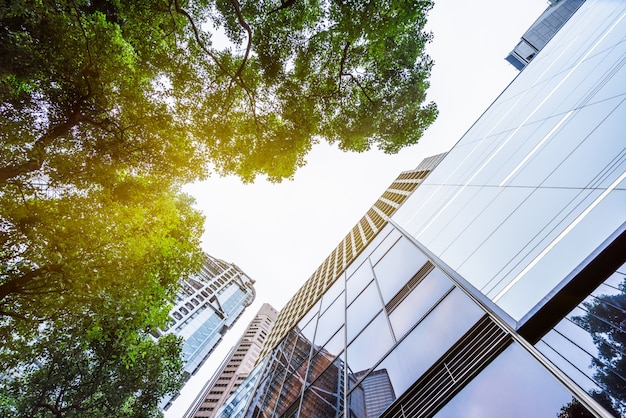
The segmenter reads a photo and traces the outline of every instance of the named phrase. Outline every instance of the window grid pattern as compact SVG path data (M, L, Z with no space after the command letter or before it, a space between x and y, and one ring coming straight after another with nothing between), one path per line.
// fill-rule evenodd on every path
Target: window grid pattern
M358 256L379 231L387 225L388 220L417 187L428 174L443 158L444 154L440 154L426 159L414 170L404 172L390 185L381 198L376 201L373 206L331 253L280 312L277 322L264 347L261 358L269 353L287 333L302 317Z

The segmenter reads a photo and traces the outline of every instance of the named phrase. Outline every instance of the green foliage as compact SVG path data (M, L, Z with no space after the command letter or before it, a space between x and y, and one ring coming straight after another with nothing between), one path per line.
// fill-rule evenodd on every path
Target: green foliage
M423 31L431 1L394 0L321 2L316 0L256 1L214 0L42 0L31 2L20 0L0 3L0 300L0 402L3 415L50 416L150 416L156 413L156 402L164 393L176 390L180 373L180 342L170 338L154 343L148 334L165 322L178 280L200 268L202 218L179 188L182 184L206 177L208 173L235 174L249 182L261 174L273 182L292 177L313 145L321 139L337 143L341 149L361 152L376 146L389 153L416 142L438 113L433 103L424 104L432 62L423 50L431 35Z
M615 416L623 416L626 412L623 406L626 398L626 388L623 377L626 372L626 357L623 349L626 345L626 335L623 331L623 327L626 322L626 280L619 284L619 293L602 295L583 302L585 315L572 316L572 321L585 330L590 334L597 349L597 357L593 357L590 366L594 373L594 379L602 390L592 391L590 395L608 411Z
M128 324L126 318L120 316L120 305L110 302L108 309L100 312L111 314L107 317L90 315L73 323L69 321L62 326L44 329L15 369L5 375L1 393L0 416L73 417L151 417L160 415L157 406L160 399L167 394L174 394L182 383L181 343L178 336L168 335L155 341L134 324Z
M322 139L338 143L343 150L364 151L375 145L389 153L416 142L438 113L433 103L424 104L432 62L423 49L432 36L423 30L432 2L397 0L325 2L302 0L241 2L233 0L187 2L183 0L116 2L111 0L54 2L47 0L31 3L11 2L0 7L0 56L7 57L0 64L0 138L6 146L0 157L0 182L44 174L53 182L87 184L107 182L120 169L188 181L206 175L211 166L222 174L237 174L247 182L262 174L275 181L291 177L315 142Z

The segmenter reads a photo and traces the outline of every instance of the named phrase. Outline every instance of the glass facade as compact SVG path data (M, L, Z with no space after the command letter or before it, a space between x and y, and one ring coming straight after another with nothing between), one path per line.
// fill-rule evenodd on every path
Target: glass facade
M170 313L170 323L167 328L156 333L155 337L167 333L172 333L184 338L182 354L185 363L184 370L187 377L195 373L222 339L224 334L240 316L247 306L251 304L255 298L254 281L235 265L231 264L205 254L205 262L199 274L181 281L179 290L175 298L175 305ZM167 409L170 405L171 398L167 397L162 400L160 405L162 409Z
M626 263L599 286L535 345L541 352L570 376L595 399L616 416L626 416Z
M245 393L238 393L238 412L221 417L386 417L589 417L626 415L625 326L626 196L626 2L615 0L587 0L402 204L369 238L363 250L341 269L324 267L323 272L334 271L334 279L308 282L278 317L300 312L295 325L277 331L258 370L255 385L248 385L246 407L241 407Z
M623 223L626 204L626 154L625 130L626 111L625 24L626 3L614 0L586 1L533 61L519 75L463 137L434 171L394 215L394 220L431 251L518 321Z

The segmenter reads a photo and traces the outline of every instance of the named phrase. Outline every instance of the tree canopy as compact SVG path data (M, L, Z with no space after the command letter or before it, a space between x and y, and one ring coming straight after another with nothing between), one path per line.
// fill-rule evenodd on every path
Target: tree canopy
M343 150L365 151L375 145L389 153L416 142L438 113L433 103L424 104L432 62L423 49L432 36L423 30L432 1L398 0L321 2L316 0L258 1L221 0L53 1L45 0L37 2L9 2L0 7L0 87L1 105L0 137L5 145L0 162L0 184L18 177L44 174L54 181L76 183L105 182L119 168L190 180L206 174L208 170L237 175L249 182L260 173L275 181L292 176L313 144L321 139L338 143Z
M305 156L317 141L337 143L342 150L362 152L375 146L390 154L418 141L437 114L436 105L425 101L432 61L423 51L432 36L423 30L432 1L379 0L373 1L262 0L247 2L236 0L41 0L29 2L19 0L0 3L0 374L0 401L3 414L35 416L126 416L155 415L158 398L178 388L180 341L172 337L154 342L149 333L164 324L180 279L197 271L202 259L200 244L203 219L180 187L213 173L238 175L244 182L263 176L274 182L290 177L305 163Z

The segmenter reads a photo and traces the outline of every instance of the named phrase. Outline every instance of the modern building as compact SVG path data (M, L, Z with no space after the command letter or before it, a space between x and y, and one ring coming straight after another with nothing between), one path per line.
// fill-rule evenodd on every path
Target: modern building
M549 6L522 36L520 41L505 59L513 65L517 70L522 70L559 30L565 23L576 11L585 0L549 0Z
M217 414L221 417L403 417L626 417L626 2L615 0L586 0L473 125L436 167L402 174L399 179L420 178L397 203L386 193L281 311L255 369ZM393 390L393 402L374 411L371 406Z
M263 304L240 338L215 373L206 383L184 416L190 418L200 418L213 417L215 413L223 403L239 386L248 376L252 370L258 358L264 343L278 315L278 311L267 303Z
M180 289L175 298L175 305L170 314L170 323L167 328L158 332L156 336L169 333L180 336L184 339L183 350L183 355L185 363L184 372L188 378L197 371L247 307L255 300L254 281L245 274L239 267L205 254L205 262L199 274L182 281ZM165 410L169 407L171 399L164 399L161 404Z

